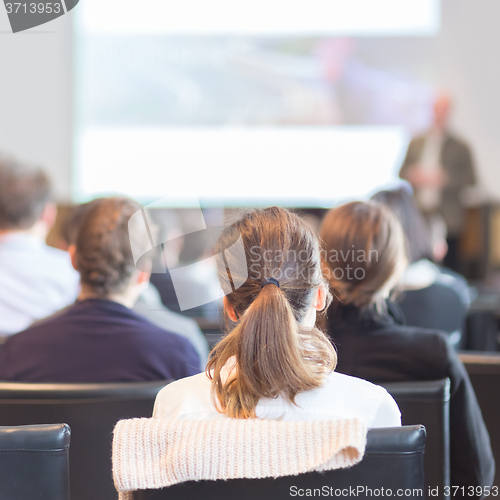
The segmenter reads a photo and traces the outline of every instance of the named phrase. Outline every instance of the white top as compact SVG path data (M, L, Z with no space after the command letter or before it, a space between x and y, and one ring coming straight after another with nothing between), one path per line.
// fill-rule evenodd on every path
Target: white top
M72 267L68 253L48 246L41 240L27 233L8 233L0 238L0 335L9 335L25 329L34 321L50 315L73 302L77 298L79 287L79 275Z
M401 425L401 416L397 404L384 388L354 377L333 372L326 377L325 384L320 388L298 394L295 399L296 406L281 397L274 399L269 398L261 399L257 405L256 412L258 418L302 421L309 420L328 420L352 418L360 418L365 419L369 428L380 427L393 427ZM218 412L211 400L210 381L204 372L169 384L159 392L155 402L153 417L185 420L227 418L226 416Z

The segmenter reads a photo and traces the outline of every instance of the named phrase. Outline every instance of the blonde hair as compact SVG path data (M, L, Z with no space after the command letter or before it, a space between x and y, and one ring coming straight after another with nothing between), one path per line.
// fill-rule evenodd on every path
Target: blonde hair
M334 348L326 336L316 328L306 329L299 324L304 318L314 299L314 293L320 286L328 286L322 274L319 241L311 229L297 216L281 208L274 207L247 213L223 232L216 247L219 255L223 252L224 258L219 260L219 277L223 289L234 290L226 297L238 320L231 332L216 345L205 372L211 379L212 397L219 411L233 418L256 418L256 405L261 398L273 398L280 395L292 402L298 393L320 387L326 375L335 368L337 358ZM280 287L273 285L262 286L262 281L269 278L277 279ZM241 253L236 251L238 241L242 242L246 262L242 262ZM228 371L227 377L220 374L224 368ZM228 368L233 357L236 365Z
M330 210L325 217L321 227L320 236L324 244L324 271L330 283L331 289L343 305L352 304L359 308L375 304L382 308L382 298L380 292L397 277L406 264L404 233L400 223L390 209L381 204L373 202L351 202Z

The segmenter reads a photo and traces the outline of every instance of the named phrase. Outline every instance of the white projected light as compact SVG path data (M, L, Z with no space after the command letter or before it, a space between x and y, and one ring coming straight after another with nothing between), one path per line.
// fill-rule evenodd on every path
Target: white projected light
M76 57L75 156L73 177L74 199L79 202L112 194L126 194L145 204L161 198L165 206L192 207L195 202L185 192L194 191L204 206L234 206L280 204L284 206L325 207L341 200L364 197L397 177L409 134L426 127L433 93L428 84L420 79L426 68L419 67L415 75L401 73L399 60L391 67L390 54L378 60L370 37L433 36L440 30L440 0L181 0L86 0L79 4L75 46Z
M205 206L220 205L222 200L229 205L263 205L279 203L287 206L302 205L305 198L310 206L327 206L334 201L366 197L374 188L388 183L393 179L403 150L407 143L407 137L400 128L386 127L373 127L309 128L217 129L102 129L87 132L82 139L82 156L77 182L83 199L99 194L118 193L136 197L143 200L163 198L164 206L192 206L191 200L182 195L188 188L196 193Z
M220 0L140 0L87 0L81 4L83 29L95 33L196 35L211 34L301 35L394 36L417 36L434 35L438 32L440 21L439 0L254 0L250 1Z

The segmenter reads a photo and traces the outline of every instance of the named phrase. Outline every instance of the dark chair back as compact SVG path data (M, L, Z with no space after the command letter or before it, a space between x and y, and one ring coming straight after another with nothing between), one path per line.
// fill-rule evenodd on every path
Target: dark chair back
M461 352L460 357L466 368L477 398L490 438L491 445L496 464L497 464L494 485L500 487L500 428L499 424L500 406L500 353L480 352Z
M391 489L392 496L398 496L398 491L405 492L407 498L424 498L424 467L425 429L421 426L372 429L368 431L366 451L362 461L350 468L321 472L310 472L295 476L286 476L277 478L220 480L216 481L203 481L182 483L161 490L141 490L133 493L133 500L254 500L288 500L294 496L305 496L319 496L342 497L371 498L378 496L389 496L387 490ZM381 494L382 487L385 495Z
M70 428L65 424L55 424L51 425L37 425L6 427L0 427L0 498L7 500L69 500L69 484L68 455L70 444Z
M450 486L450 450L449 419L450 379L443 379L434 381L424 381L389 383L379 384L386 388L396 401L401 411L403 425L424 425L427 433L425 460L425 477L426 487L438 488L439 498L443 498L444 486Z
M111 452L112 432L117 420L139 417L151 417L155 398L159 390L169 382L163 381L156 382L101 384L45 384L0 382L0 425L17 425L65 422L72 428L72 444L70 452L70 483L72 500L117 500L111 472Z

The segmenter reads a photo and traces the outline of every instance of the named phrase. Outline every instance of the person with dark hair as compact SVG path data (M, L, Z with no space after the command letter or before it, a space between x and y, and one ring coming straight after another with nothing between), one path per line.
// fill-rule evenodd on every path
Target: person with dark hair
M450 337L451 343L455 346L460 346L467 313L470 303L469 289L465 278L451 270L442 267L438 265L446 252L445 225L438 217L431 220L430 227L418 210L413 199L411 186L403 184L398 188L379 192L372 196L372 200L386 205L399 219L404 230L406 241L406 250L409 260L409 265L402 277L398 289L401 293L396 300L404 315L406 324L445 331Z
M402 227L395 215L383 204L372 202L352 202L330 210L324 218L320 235L324 242L324 270L336 299L329 308L327 324L328 334L337 346L339 362L337 370L342 373L367 379L375 383L449 378L451 382L450 415L450 446L451 484L469 491L468 487L491 486L494 480L495 466L488 433L469 376L444 332L404 325L398 310L389 299L392 290L399 281L406 265L405 240Z
M95 200L89 203L81 216L75 244L69 248L73 264L80 274L81 292L76 303L8 339L0 352L0 379L31 382L107 382L163 380L176 379L199 373L200 361L191 343L182 337L162 329L131 310L149 276L151 262L145 259L136 267L131 249L131 241L146 236L129 219L142 207L128 198L115 197Z
M78 275L72 268L68 254L45 244L46 237L55 220L56 208L52 201L52 190L49 178L41 169L22 164L13 159L1 156L0 161L0 336L10 335L25 329L34 321L45 317L73 302L78 294Z
M273 207L248 213L224 230L216 245L219 280L226 295L223 301L229 332L215 347L205 373L170 384L160 392L155 403L153 417L174 419L261 418L292 420L321 420L358 417L367 421L368 427L400 426L400 412L395 402L385 389L362 380L334 372L337 356L329 340L315 325L317 312L323 311L331 298L322 272L319 241L311 229L297 216L284 209Z

